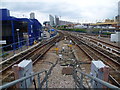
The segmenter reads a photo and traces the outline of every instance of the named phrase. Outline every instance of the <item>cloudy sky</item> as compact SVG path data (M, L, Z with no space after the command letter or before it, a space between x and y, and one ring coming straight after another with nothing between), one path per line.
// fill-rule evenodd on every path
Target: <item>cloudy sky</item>
M43 22L44 21L49 20L49 14L54 15L52 16L56 15L59 16L61 20L65 20L75 22L89 22L102 21L107 18L113 19L118 13L118 1L120 0L1 0L0 8L6 8L10 10L10 14L13 16L18 17L24 17L29 18L29 14L32 12L35 12L35 16L42 24Z

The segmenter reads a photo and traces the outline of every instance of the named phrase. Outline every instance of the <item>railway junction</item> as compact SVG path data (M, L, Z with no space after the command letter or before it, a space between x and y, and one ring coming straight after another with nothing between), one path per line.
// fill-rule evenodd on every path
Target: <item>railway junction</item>
M120 48L117 44L113 43L112 43L107 39L103 37L98 38L94 35L89 35L81 33L75 32L71 32L67 31L57 30L59 32L54 37L47 39L46 39L39 43L36 43L30 50L29 48L24 52L20 53L9 59L4 60L0 62L0 66L1 64L0 70L2 86L0 86L0 89L5 89L10 90L8 89L22 88L20 89L34 88L35 90L44 88L49 89L49 88L70 89L75 89L79 88L88 89L98 88L105 89L120 89Z

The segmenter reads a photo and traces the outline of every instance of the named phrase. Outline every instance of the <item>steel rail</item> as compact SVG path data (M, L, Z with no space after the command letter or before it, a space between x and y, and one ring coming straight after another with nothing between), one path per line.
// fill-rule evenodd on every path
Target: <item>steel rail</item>
M120 47L109 43L104 41L93 38L89 36L84 35L87 37L97 41L101 42L105 44L116 48L117 49L119 49L118 52L119 50L120 52Z
M10 70L11 67L15 64L19 62L24 59L26 59L26 57L30 56L30 54L43 47L45 47L46 44L47 48L43 48L46 50L41 49L43 50L41 54L37 56L36 57L33 61L33 64L35 64L39 58L41 58L52 46L62 38L62 36L57 36L59 37L56 37L51 40L47 42L41 46L32 51L28 54L22 57L20 58L22 59L17 60L17 61L10 65L8 66L10 67L7 67L1 71L2 73L8 71L6 70ZM39 52L40 52L40 51L39 50ZM11 74L10 73L10 75L11 75ZM7 76L8 76L8 75L7 74Z
M81 39L77 37L76 37L78 40L79 41L91 48L96 51L100 53L100 54L104 56L110 60L114 63L118 65L119 67L120 65L120 63L115 60L102 52L93 47L90 46L90 44L86 43ZM80 39L81 40L79 40L79 39Z
M86 76L91 79L107 87L114 90L115 89L116 90L120 90L120 88L116 86L104 81L92 76L85 73L79 70L76 71L80 73L81 73L81 77L82 75Z
M120 85L115 79L113 80L113 78L110 74L110 80L111 78L118 87L119 85L120 87ZM92 61L93 60L95 59L91 58L89 54L87 53L86 52L84 49L82 49L85 54L86 54L87 56L88 54ZM75 38L80 42L81 42L77 37L73 37ZM78 44L76 44L80 49L81 49L80 45ZM112 67L110 63L109 66L111 66L114 70L117 70L113 67ZM74 40L75 44L76 43L75 41L77 40ZM104 61L104 60L103 59L103 61ZM108 63L107 62L107 64L108 64Z
M18 63L22 60L26 59L26 57L28 57L33 53L37 51L39 49L40 49L52 41L48 41L50 42L47 42L41 46L38 47L34 49L34 50L23 56L21 58L16 61L15 61L11 64L4 68L5 69L0 70L0 73L4 73L6 70L10 69L13 65ZM2 65L3 67L5 63L3 63Z

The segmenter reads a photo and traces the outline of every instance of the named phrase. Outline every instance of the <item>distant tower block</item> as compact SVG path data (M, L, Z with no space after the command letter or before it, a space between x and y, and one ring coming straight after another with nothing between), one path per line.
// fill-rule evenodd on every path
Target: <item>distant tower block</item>
M120 26L120 0L118 3L118 26Z
M30 19L35 19L35 13L30 13Z

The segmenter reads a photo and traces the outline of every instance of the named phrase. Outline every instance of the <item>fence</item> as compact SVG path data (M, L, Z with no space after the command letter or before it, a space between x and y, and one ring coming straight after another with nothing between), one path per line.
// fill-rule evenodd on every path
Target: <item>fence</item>
M75 81L76 87L79 88L84 88L83 81L84 78L86 77L90 79L91 79L91 84L94 80L97 84L98 83L104 86L104 88L109 88L115 90L120 90L120 88L109 83L97 78L87 74L79 70L75 70L73 76L73 77ZM92 88L94 88L93 86ZM100 86L99 88L101 88Z
M46 70L39 72L32 75L27 76L19 79L6 84L2 86L0 86L0 90L3 89L3 90L8 88L12 88L12 89L16 88L20 88L28 90L27 89L27 88L35 88L35 90L37 90L37 88L48 88L48 75ZM31 87L28 87L27 83L28 84L27 82L26 82L29 78L33 83L31 86ZM18 86L22 83L24 82L26 83L24 83L25 87L20 87ZM43 76L44 74L44 78ZM32 79L33 77L33 81ZM35 86L33 87L32 86Z
M48 73L45 69L44 71L36 73L32 75L24 77L19 79L6 84L2 86L0 86L0 90L2 89L6 89L13 86L17 85L23 82L25 82L25 87L20 87L25 89L30 88L34 88L32 87L27 87L27 83L26 80L29 79L33 78L34 77L33 81L35 90L38 88L48 88L48 75L50 74L49 70ZM77 87L74 88L79 88L84 89L83 82L83 78L86 77L87 77L93 81L96 81L94 82L99 83L106 87L107 87L114 90L120 90L120 88L118 88L118 87L113 85L109 83L104 81L92 76L85 73L81 71L75 70L74 77L76 79L75 82ZM45 76L41 81L41 79L42 73L45 73L44 77ZM78 74L79 72L80 76L79 78ZM37 84L36 82L37 80Z
M2 60L5 60L11 57L12 56L14 56L16 54L29 48L29 46L31 46L35 43L33 42L37 40L35 39L40 37L33 37L35 38L31 38L27 40L24 40L11 44L5 46L1 46L0 49L1 53L0 51L0 58L1 56Z

